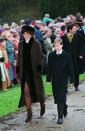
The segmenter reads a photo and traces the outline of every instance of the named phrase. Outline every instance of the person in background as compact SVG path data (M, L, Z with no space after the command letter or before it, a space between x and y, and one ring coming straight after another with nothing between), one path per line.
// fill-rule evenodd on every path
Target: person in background
M10 85L10 80L7 68L6 69L6 65L8 62L8 58L6 50L4 45L5 41L3 37L2 39L0 36L0 89L4 90L8 90L7 89Z
M15 29L11 29L11 31L10 31L13 36L13 40L12 41L14 48L14 62L13 66L14 64L13 68L14 66L13 70L14 76L14 80L13 81L15 86L17 83L18 83L16 75L16 63L18 54L18 50L19 38L20 40L19 34Z
M51 36L52 32L51 29L48 28L46 31L45 35L43 36L44 40L44 44L47 55L47 62L48 60L48 56L51 51L53 51L53 44L51 40Z
M11 86L10 87L14 86L14 46L12 41L13 39L13 35L9 32L8 31L5 35L6 43L6 49L8 57L8 58L10 65L9 70L9 74L11 82Z
M18 52L18 57L16 70L17 76L17 78L19 78L21 85L21 95L18 108L26 105L27 111L27 117L25 121L26 122L28 122L32 120L32 113L31 104L37 102L41 103L40 104L40 116L42 117L44 115L45 111L45 103L44 105L45 100L45 96L43 84L42 77L43 64L42 53L40 44L36 41L35 42L34 35L34 28L30 26L26 25L23 25L21 32L22 30L23 40L19 43Z
M72 58L74 72L75 80L74 85L75 91L79 91L79 87L78 89L79 83L79 75L81 72L80 65L80 61L83 60L84 52L85 52L84 49L85 49L84 42L80 34L76 33L76 29L77 29L75 24L74 24L70 22L69 24L68 22L67 29L67 33L63 36L61 37L63 42L63 48L66 52L70 53L70 54Z
M43 18L42 21L42 22L46 24L52 22L54 21L52 20L54 19L50 18L50 14L46 13Z
M58 118L57 124L62 124L63 122L63 116L66 117L67 115L67 109L68 105L66 103L66 97L67 91L68 79L70 76L70 82L73 83L74 81L74 75L72 61L71 56L66 52L62 49L63 47L62 39L60 38L56 38L54 42L54 51L49 54L48 59L47 74L47 82L51 82L52 86L52 88L54 99L54 103L57 104Z

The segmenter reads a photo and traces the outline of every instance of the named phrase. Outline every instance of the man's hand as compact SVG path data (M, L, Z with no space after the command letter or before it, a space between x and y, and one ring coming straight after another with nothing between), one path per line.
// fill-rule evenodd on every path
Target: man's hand
M70 87L73 87L74 85L74 83L70 83Z
M80 59L83 59L83 56L79 56Z

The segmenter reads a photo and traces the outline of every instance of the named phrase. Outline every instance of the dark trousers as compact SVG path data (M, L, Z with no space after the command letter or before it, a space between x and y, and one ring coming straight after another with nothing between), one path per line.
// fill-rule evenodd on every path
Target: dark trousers
M78 74L74 76L76 77L75 78L74 87L77 88L79 84L79 74Z
M67 113L67 109L68 105L65 103L63 104L57 104L58 117L58 119L61 118L62 120L63 116L65 117Z
M57 104L58 117L59 118L63 119L61 118L63 118L64 110L64 104Z

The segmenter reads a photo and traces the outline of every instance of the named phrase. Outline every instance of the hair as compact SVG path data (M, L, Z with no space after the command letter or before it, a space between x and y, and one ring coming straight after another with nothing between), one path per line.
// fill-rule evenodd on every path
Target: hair
M68 33L71 29L72 31L72 29L75 25L75 24L70 22L70 23L67 24L67 31Z
M54 41L55 44L55 41L59 42L62 46L63 44L62 39L60 38L56 38Z
M63 31L66 30L66 25L62 25L64 26L61 26L61 30Z
M21 33L24 34L24 32L27 32L31 34L32 35L34 35L35 30L34 29L32 26L24 25L23 27L22 25Z

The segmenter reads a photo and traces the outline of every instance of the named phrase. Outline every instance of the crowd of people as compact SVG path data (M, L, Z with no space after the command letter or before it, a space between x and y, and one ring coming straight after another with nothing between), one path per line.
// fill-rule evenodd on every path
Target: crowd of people
M14 87L14 85L18 84L19 80L21 81L21 96L19 104L19 108L26 104L28 114L27 115L26 122L28 122L32 119L31 102L40 102L41 109L40 114L40 116L43 116L45 112L45 103L44 105L45 100L43 84L41 76L43 74L47 74L47 81L52 83L55 102L57 105L59 118L57 123L62 125L63 121L62 118L64 112L64 116L68 115L67 114L66 96L67 90L67 85L69 77L70 76L72 76L72 82L74 83L74 87L75 91L79 91L78 84L79 86L79 74L84 72L85 70L85 18L79 13L78 12L75 16L71 14L71 15L66 16L66 18L58 17L54 19L50 18L50 14L45 14L45 15L42 20L24 19L20 20L20 21L19 25L14 22L12 22L10 26L8 23L6 23L0 26L0 89L5 90L6 90L10 87ZM58 57L61 53L62 57ZM55 90L57 90L57 93L55 94ZM64 49L67 52L63 52ZM55 54L57 54L57 57L54 55ZM72 60L70 60L70 55L71 57ZM52 55L51 52L54 52ZM56 81L57 78L57 83ZM63 88L60 87L62 86ZM62 95L62 100L61 98Z

